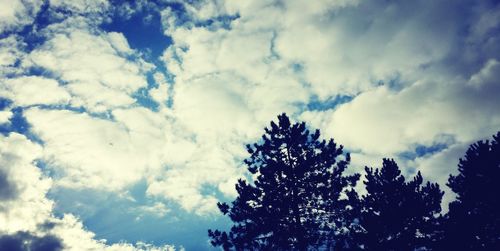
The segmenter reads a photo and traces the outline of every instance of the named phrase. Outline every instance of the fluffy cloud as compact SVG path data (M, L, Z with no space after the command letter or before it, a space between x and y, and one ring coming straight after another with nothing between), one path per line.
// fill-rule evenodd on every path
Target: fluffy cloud
M152 168L159 168L162 152L161 144L165 136L161 129L161 118L149 111L143 108L128 110L117 110L113 112L116 122L66 110L45 110L34 108L26 111L25 115L28 121L33 127L33 131L45 142L44 152L47 159L62 176L58 181L58 184L72 187L86 187L104 189L118 190L141 179L141 174Z
M361 152L358 156L395 156L406 151L413 151L417 145L455 144L447 139L452 138L459 144L493 133L500 125L494 109L499 105L491 93L497 93L498 49L492 42L498 39L492 32L499 27L499 7L487 2L481 3L463 2L452 7L445 1L393 2L389 3L329 1L315 4L290 1L280 4L262 1L243 4L225 2L216 4L208 1L184 6L192 21L172 30L172 21L165 30L176 43L166 51L163 57L168 68L176 75L175 89L177 97L174 108L178 107L180 120L195 121L187 118L191 112L180 112L183 105L182 95L196 89L199 83L212 90L230 89L245 83L245 94L236 101L224 103L229 111L237 107L245 107L238 102L244 102L254 117L259 108L248 104L261 104L269 110L278 107L283 111L298 112L285 104L307 103L313 95L324 101L337 95L355 95L354 100L335 109L299 112L300 116L350 148ZM195 117L210 125L206 117L216 117L220 110L215 107L200 106L203 112ZM240 15L226 29L218 23L224 15ZM304 83L302 88L291 89L288 95L277 88L283 81L289 89L297 82ZM219 77L225 75L223 83L237 83L232 87L213 87ZM264 103L278 93L287 98L271 103ZM213 26L196 25L204 20L213 20ZM195 103L203 98L187 103L187 107L198 107ZM460 6L475 5L472 11L465 10ZM260 87L275 91L257 92ZM276 74L276 68L288 74ZM207 97L211 91L200 91ZM471 119L478 123L466 123ZM254 91L260 94L252 97ZM237 116L230 116L237 121Z
M35 15L39 12L42 3L41 1L31 0L26 1L18 0L2 0L0 3L0 33L3 33L7 31L14 30L18 29L33 22Z
M76 0L71 1L65 0L50 0L50 6L54 8L64 9L66 11L70 11L80 13L97 12L102 11L109 7L109 4L107 0L91 0L93 1L85 0Z
M49 167L57 173L56 185L73 188L87 188L120 191L142 179L147 179L149 183L148 194L152 196L169 199L180 203L186 210L203 214L215 212L216 198L212 195L202 195L201 191L204 186L211 186L228 195L234 195L234 183L241 174L234 167L238 165L236 156L242 156L243 147L233 142L228 143L222 140L218 143L212 142L215 138L201 139L198 144L190 139L190 134L185 133L190 128L182 128L163 115L155 113L144 108L117 109L112 112L113 120L104 119L66 110L51 110L32 108L24 112L27 120L32 126L32 130L44 142L43 157ZM224 149L217 149L222 144Z
M314 113L317 115L326 117L327 121L323 121L322 127L329 136L334 136L346 145L360 149L367 153L374 153L384 155L388 155L409 150L417 144L428 145L448 142L440 142L440 135L455 135L457 141L465 142L491 134L498 128L500 117L494 115L492 108L500 103L481 102L489 93L484 90L469 87L462 82L446 83L430 82L419 82L399 92L392 91L385 87L380 87L372 91L366 92L358 96L351 102L342 106L332 113ZM477 123L467 123L468 119Z
M188 21L183 28L165 30L182 50L172 47L167 51L166 58L167 63L174 72L180 67L175 65L176 57L182 58L182 74L176 74L181 78L218 71L232 70L251 80L262 80L268 73L265 62L286 65L295 64L301 66L301 73L316 95L324 99L343 93L353 94L369 89L380 81L386 81L402 76L406 79L413 79L422 65L428 65L443 59L450 50L449 43L457 37L457 26L454 21L460 13L455 10L451 11L442 3L423 3L426 2L381 4L376 2L364 2L326 1L314 4L297 1L288 1L280 5L272 1L260 1L247 4L237 4L230 2L215 5L209 0L205 4L185 5L195 24L198 20L215 19L215 24L210 27L203 26L193 28ZM230 23L230 30L217 28L217 17L238 13L241 17ZM431 26L432 18L446 12L450 12L443 21ZM414 8L424 10L419 12L413 12ZM432 4L431 9L425 4ZM280 59L272 61L273 57Z
M0 80L0 95L1 95L14 101L15 105L22 106L27 106L39 104L53 105L62 104L67 104L69 101L71 96L66 90L59 86L58 82L52 79L43 78L43 77L30 76L28 77L22 77L10 79Z
M170 199L179 203L184 210L201 215L211 214L217 212L216 204L218 200L215 196L215 191L220 191L225 194L232 196L235 194L234 185L238 177L241 177L241 170L235 169L238 164L234 156L234 151L240 149L234 149L220 150L216 148L221 144L207 145L207 142L201 142L199 147L194 148L191 154L185 158L182 164L178 165L171 165L163 174L154 176L149 178L148 184L147 194L151 196ZM204 188L208 188L208 192L203 193ZM226 144L227 147L233 147L232 145ZM176 151L168 153L174 155ZM184 145L178 145L175 147L181 147ZM180 149L181 152L186 149Z
M146 214L151 214L156 216L157 217L163 217L172 210L166 207L166 205L160 202L157 202L152 205L148 206L147 205L141 206L138 209L141 213ZM142 215L142 214L137 218L135 219L139 219Z
M50 189L52 180L44 176L35 164L42 155L42 148L26 139L23 135L12 133L8 136L0 136L0 199L1 203L0 210L0 251L5 249L12 250L47 250L50 246L51 250L98 250L128 250L132 251L145 250L157 251L164 250L174 250L173 246L167 245L158 247L143 243L132 244L122 243L107 245L105 240L94 240L95 234L86 230L79 219L69 213L60 218L53 216L53 201L46 198L46 193Z
M149 93L153 100L157 102L163 108L164 108L169 98L169 85L166 80L164 75L158 72L153 75L155 82L159 85L155 88L150 88Z
M159 73L154 74L158 87L148 90L154 100L162 105L162 112L157 114L144 108L132 108L136 105L133 94L139 89L147 86L145 73L153 67L144 61L130 48L126 39L121 33L114 32L106 33L97 31L91 22L87 22L85 18L68 16L64 21L48 26L40 32L49 39L21 58L22 69L29 71L33 69L44 72L45 77L25 76L3 79L1 95L12 100L16 106L44 105L45 109L33 108L27 109L24 114L34 133L44 142L43 157L56 176L55 185L67 187L102 189L115 191L122 190L144 178L152 181L149 195L164 197L181 203L184 208L201 213L215 210L215 197L202 195L201 190L205 185L212 186L226 194L234 194L233 184L238 171L225 171L223 167L233 169L236 162L234 156L235 152L241 155L241 146L235 138L250 134L252 119L239 115L239 111L248 110L244 102L230 114L224 114L223 110L237 100L231 94L245 95L243 85L236 90L230 87L204 95L201 86L178 92L179 103L175 105L175 112L166 107L169 87L163 75ZM197 115L204 115L196 110L207 105L220 111L218 118L225 118L224 126L220 126L213 117L204 117L212 120L208 128L194 123ZM231 130L230 144L220 139L227 149L213 152L219 145L209 141L226 129ZM208 160L205 174L195 178L190 173L199 169L204 157ZM159 191L156 181L177 185L177 187L167 186L170 190L175 189L176 193ZM242 130L235 127L229 117L238 115L242 120L237 125L247 127ZM189 95L199 95L202 101L192 106ZM56 9L65 7L54 2L51 6ZM219 79L214 82L214 89L224 81ZM52 110L46 105L58 105L58 110ZM210 173L214 174L210 180L203 179ZM90 113L76 112L81 107ZM198 136L199 145L191 139ZM32 96L40 91L48 94ZM209 131L219 129L217 135ZM220 100L220 103L210 104L214 100ZM189 176L187 183L181 183ZM10 116L6 112L5 121ZM95 118L94 113L102 114Z
M11 111L0 111L0 124L8 123L10 118L11 118L13 114L12 113Z
M43 45L32 52L24 63L24 67L41 67L57 77L62 81L67 83L64 87L71 95L71 105L77 107L81 106L94 112L103 112L113 108L128 106L136 101L130 96L138 89L147 85L146 80L143 74L149 69L146 63L130 61L126 58L132 51L121 34L115 33L96 35L85 29L72 29L64 26L60 27L49 27L51 38ZM68 25L73 22L68 21Z
M108 0L49 0L49 6L52 16L55 18L61 19L70 18L74 16L82 16L86 18L86 21L98 24L106 20L110 5Z
M53 203L44 197L51 185L51 179L41 179L41 172L37 167L33 166L33 161L40 156L42 148L30 142L22 135L13 133L7 137L1 136L0 147L2 173L5 179L2 186L5 192L1 207L1 217L0 229L13 233L19 231L32 231L36 229L38 224L43 224L47 217L51 213Z
M19 70L15 65L18 60L23 56L22 48L24 44L20 41L21 39L14 35L13 35L0 39L0 72L1 76L14 73L19 72Z

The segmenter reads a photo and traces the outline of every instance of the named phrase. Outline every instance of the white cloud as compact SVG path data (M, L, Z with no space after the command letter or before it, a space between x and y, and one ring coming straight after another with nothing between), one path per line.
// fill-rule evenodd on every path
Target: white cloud
M472 88L459 79L454 82L439 82L429 81L419 82L399 92L390 91L385 87L380 87L373 91L366 92L356 97L353 101L338 108L329 118L325 128L329 136L334 136L348 146L360 149L368 153L391 154L410 150L414 144L433 145L441 134L455 135L458 142L467 142L491 134L500 127L500 117L491 110L500 104L497 100L490 98L491 88Z
M5 38L0 39L0 77L5 75L19 72L21 70L15 66L17 61L24 56L22 49L24 45L20 40L20 38L14 35L11 35Z
M234 185L238 177L242 177L243 167L239 167L245 155L244 144L253 140L260 136L262 129L267 122L283 109L294 110L286 96L277 95L272 91L278 91L285 95L293 95L297 98L303 98L303 94L296 95L294 91L302 89L296 80L291 79L287 83L274 75L286 73L280 72L273 72L269 79L277 81L273 87L262 84L253 84L242 78L236 77L229 71L205 75L184 81L177 79L174 90L174 103L172 108L169 112L173 119L172 124L175 131L170 133L175 135L182 130L185 135L167 139L165 151L167 156L165 160L167 170L149 180L148 195L163 197L179 202L184 209L199 214L209 214L217 212L215 195L203 193L203 189L207 187L217 190L228 196L235 196Z
M52 209L53 203L44 197L51 185L51 179L42 179L40 170L33 165L33 161L41 155L42 148L28 141L23 135L12 133L9 137L0 136L0 162L1 171L7 175L7 186L14 186L14 194L7 200L2 202L0 213L0 229L4 232L12 233L19 231L31 231L36 230L38 224L42 224L50 214Z
M8 123L13 114L12 113L11 111L0 111L0 124L3 124Z
M107 0L75 0L71 1L67 0L50 0L50 4L52 7L79 12L96 12L101 11L109 6L109 4Z
M418 145L430 146L438 144L448 144L447 148L441 151L420 157L406 164L404 158L401 162L403 168L411 167L421 170L426 179L439 183L447 191L443 205L445 209L454 196L450 190L445 187L446 181L450 173L456 172L458 160L465 152L467 146L477 140L493 134L500 128L500 116L493 110L500 106L500 102L493 97L494 89L499 87L490 85L485 77L482 82L473 86L469 85L466 80L456 80L456 82L438 82L430 81L418 82L399 92L390 91L385 87L380 87L375 90L363 93L350 102L329 113L307 113L304 118L309 118L315 125L324 129L323 133L352 149L356 149L362 152L352 157L364 159L369 155L394 158L406 151L413 152ZM489 62L478 74L486 73L491 66ZM450 137L454 138L453 143L449 141Z
M165 204L160 202L157 202L151 205L145 205L138 207L139 215L136 219L140 219L141 218L146 214L161 218L161 217L165 217L165 215L171 211Z
M168 99L169 95L169 85L166 80L164 75L161 73L157 72L153 75L155 82L159 85L155 88L150 88L149 93L153 99L155 101L161 105L161 107L165 105Z
M67 91L60 87L57 81L41 77L33 76L26 76L10 79L0 80L0 95L8 98L14 101L15 104L19 106L26 106L40 104L54 105L59 104L66 104L70 101L70 96Z
M18 29L33 22L35 16L40 9L42 3L41 1L31 0L26 1L18 0L0 0L0 33L14 29Z
M122 33L112 32L108 32L107 35L108 39L113 47L114 47L116 51L126 54L129 54L133 52L128 43L128 42Z
M128 250L132 251L147 250L151 251L170 250L176 250L172 245L155 246L144 243L131 244L127 243L120 243L108 245L105 240L95 240L95 234L85 229L81 221L71 214L67 214L60 218L55 217L52 210L54 202L45 197L52 184L52 180L42 175L40 169L35 166L36 160L42 156L42 148L26 139L23 135L12 133L8 136L0 136L0 172L6 175L6 179L2 179L2 193L7 186L13 187L12 194L7 197L2 194L0 210L0 234L8 235L23 231L39 236L49 235L54 236L61 242L64 249L77 251L88 250Z
M243 137L251 131L255 131L255 126L251 111L245 102L246 83L239 81L237 83L235 78L225 78L228 76L208 76L208 77L197 79L187 84L182 83L178 83L175 90L175 101L173 109L177 116L178 121L201 137L210 137L214 140L221 134L230 135L233 133L240 133ZM231 84L227 83L232 80Z
M109 109L128 106L136 101L129 96L136 90L147 85L144 73L149 67L139 62L132 62L118 54L131 51L119 33L112 33L108 36L104 35L94 35L85 30L62 30L55 33L51 39L30 54L28 60L24 62L24 67L37 66L50 71L63 81L68 83L65 87L72 96L71 104L75 106L82 106L94 112L103 112Z
M495 59L490 59L478 73L472 75L467 83L470 85L480 89L485 88L498 88L498 81L500 78L500 63Z
M201 195L201 189L207 185L213 187L228 195L234 195L234 186L227 185L228 182L233 184L241 174L235 168L237 164L235 156L241 156L243 148L239 143L221 141L223 148L218 150L219 145L205 139L200 139L200 145L192 141L189 134L184 133L187 128L181 129L178 124L173 126L168 118L143 108L113 110L113 121L92 117L88 115L64 110L45 110L33 108L25 111L26 118L32 126L32 130L44 143L44 159L52 170L56 171L58 178L55 185L76 188L88 188L120 191L144 178L148 179L148 195L169 199L179 203L188 211L204 214L216 212L214 195Z
M106 240L96 240L94 232L87 231L81 221L73 215L67 214L61 218L53 219L54 226L50 233L62 239L64 246L64 250L72 251L91 250L116 251L176 251L175 247L171 245L155 246L147 243L139 242L135 244L126 243L126 242L111 244L106 244ZM183 250L181 247L179 250Z
M292 71L275 60L271 50L272 31L260 32L254 30L236 29L230 30L202 28L171 28L176 21L173 12L169 11L163 15L168 16L169 24L166 31L171 32L176 44L165 51L163 57L170 72L176 74L173 89L173 105L170 111L175 127L193 136L195 140L185 141L193 153L185 158L181 165L173 164L162 175L149 182L148 194L155 196L162 196L179 202L184 209L201 214L216 212L216 199L214 195L202 193L203 188L207 186L229 196L235 196L234 184L237 178L242 176L243 168L237 168L245 154L243 144L258 138L264 125L277 114L286 111L295 111L294 102L306 102L308 95L307 91L297 78L289 75ZM203 6L196 6L192 11ZM211 16L208 13L200 16Z
M10 36L8 37L0 40L0 46L1 44L0 51L0 66L4 67L6 66L10 66L14 65L14 64L19 57L19 53L17 49L18 43L17 38L14 36Z
M369 89L380 80L388 80L401 75L411 79L419 67L442 59L449 50L448 43L455 38L455 27L451 19L429 27L429 17L445 9L438 3L432 8L421 8L421 3L392 3L388 5L368 2L326 1L312 3L303 3L299 1L289 1L279 4L268 1L255 1L249 4L229 2L214 4L210 1L203 1L204 4L186 5L194 22L219 15L239 13L240 18L232 22L230 30L203 27L191 28L191 23L187 22L186 28L170 29L166 30L178 46L187 48L187 52L181 52L183 74L179 77L196 75L210 72L230 69L251 79L260 78L266 75L265 66L259 63L274 49L282 64L299 63L303 65L303 71L306 81L310 83L315 94L323 98L334 96L341 93L355 93ZM169 65L176 61L167 59L176 49L171 47L167 52L166 60ZM409 10L417 8L426 10L417 14ZM398 23L392 20L406 20ZM169 18L174 18L169 11ZM173 66L168 69L177 68Z
M446 2L407 2L327 1L311 3L292 1L277 3L270 1L236 2L232 1L222 2L203 1L185 5L188 13L181 17L168 8L163 14L165 33L172 37L174 44L164 51L163 59L169 71L175 75L172 114L177 123L200 139L207 138L220 148L232 143L236 145L255 140L264 125L282 111L297 115L350 149L356 150L354 165L362 166L361 162L378 163L382 157L395 157L420 145L442 144L443 134L452 137L460 144L491 134L500 127L500 119L494 109L500 106L493 93L497 93L498 49L494 44L498 39L492 32L499 27L498 8L487 10L487 4L477 3L475 7L477 11L463 12L460 6L451 6ZM202 181L180 182L186 174L180 169L172 169L161 185L151 185L149 192L153 194L165 193L167 197L177 197L188 205L190 197L194 201ZM355 95L351 102L337 107L301 112L296 104L305 104L315 96L321 101L339 95ZM175 194L164 187L185 186L193 187L192 197ZM236 14L240 16L224 28L216 17ZM213 21L212 25L195 25L209 19ZM442 181L443 173L436 172L435 180ZM197 139L197 144L201 146L209 143ZM464 27L471 27L464 37ZM449 173L456 166L448 166Z
M318 9L304 6L292 1L289 5L283 17L284 29L278 35L276 43L276 50L284 59L296 61L303 64L306 77L311 84L316 94L322 98L344 93L355 93L368 90L379 81L388 81L400 76L404 79L414 80L415 74L420 74L419 67L442 59L449 51L449 43L456 38L454 32L455 28L451 20L443 20L437 24L430 21L429 16L433 16L443 10L439 3L427 3L435 6L430 7L420 2L394 2L383 4L377 1L365 2L346 6L341 3ZM414 13L414 9L421 10Z
M234 195L234 187L237 177L241 177L241 170L239 171L235 168L238 164L231 152L217 149L217 145L205 146L206 142L202 146L194 150L193 154L188 157L182 165L174 165L159 176L149 177L147 194L151 196L170 199L179 203L184 210L201 215L212 214L217 212L216 204L217 200L214 194L202 194L203 187L207 187L219 190L227 195ZM228 187L220 186L229 182L233 183L233 187ZM175 152L170 153L175 155Z
M45 143L44 152L46 157L50 162L63 176L56 182L60 185L72 187L83 187L118 190L139 180L148 169L157 169L161 167L161 159L163 154L161 145L165 137L162 131L160 118L148 110L141 108L129 110L117 110L113 112L117 122L97 118L86 115L64 110L42 110L36 108L25 111L27 120L33 126L33 130Z
M259 2L238 6L229 3L214 5L208 2L187 7L194 21L223 14L226 9L230 13L238 13L242 16L231 23L231 29L227 30L218 28L185 26L167 30L176 44L167 49L163 57L170 71L176 74L174 112L189 126L200 126L193 129L196 133L205 130L211 131L213 126L207 118L214 118L221 130L227 131L219 114L230 114L234 111L238 114L252 114L259 117L257 125L261 124L283 111L297 111L291 104L306 103L313 94L323 98L373 89L374 81L383 80L388 81L402 75L406 79L414 79L414 74L421 74L420 66L441 60L449 50L446 42L454 38L453 30L436 37L438 26L429 30L426 18L441 10L439 5L411 18L402 25L390 25L393 19L407 15L406 11L411 7L396 3L386 7L368 3L350 5L343 1L334 1L317 4L302 4L296 1L288 1L282 5ZM228 96L237 97L237 101L226 101L221 94L222 90L233 90ZM201 105L204 96L218 97L209 101L214 105ZM237 116L230 116L237 131L244 127L237 125ZM267 109L265 119L254 113ZM191 107L197 114L185 111L182 107ZM233 92L241 86L245 90L242 94ZM293 68L293 64L299 64L299 71ZM207 10L210 14L195 14ZM190 100L183 96L190 97L203 97ZM416 39L426 35L426 40ZM192 118L197 118L204 123L197 122ZM240 107L248 110L235 110ZM449 25L447 21L440 25Z
M94 232L87 231L81 221L73 215L69 214L65 214L61 219L53 219L54 226L50 233L62 239L64 244L64 250L74 251L87 250L122 251L176 251L175 247L171 245L155 246L154 245L142 242L137 242L136 244L132 244L124 242L112 244L106 244L106 240L96 240ZM182 247L178 250L184 250Z
M108 0L49 0L50 8L54 16L62 19L78 15L87 16L88 21L98 23L104 21L106 17L106 13L110 7Z

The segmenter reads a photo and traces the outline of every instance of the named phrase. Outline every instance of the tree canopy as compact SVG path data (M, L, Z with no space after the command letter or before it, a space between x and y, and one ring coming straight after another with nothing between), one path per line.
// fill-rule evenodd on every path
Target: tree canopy
M432 247L437 237L436 228L437 216L441 210L441 200L444 193L440 190L439 185L428 182L424 185L422 176L419 171L412 180L406 181L395 161L391 159L384 159L382 167L378 169L366 167L366 179L365 184L367 192L362 198L360 217L360 224L362 231L356 240L365 250L412 251L421 248L428 248Z
M307 129L305 123L292 124L285 113L278 117L278 123L271 122L270 127L266 129L261 141L246 147L250 156L245 160L248 170L254 177L253 181L239 180L236 186L238 197L229 205L225 203L218 203L221 213L229 215L234 224L229 233L209 230L213 245L221 246L225 249L248 250L305 250L322 245L333 235L341 235L345 222L343 216L347 206L347 198L341 198L358 181L359 175L343 176L350 160L349 154L343 152L343 147L335 143L333 139L321 141L319 129L312 133Z
M455 201L451 202L449 206L449 212L446 217L445 224L443 245L442 250L500 250L500 194L500 151L500 132L498 132L491 141L480 141L471 145L467 151L464 157L459 160L458 171L458 175L450 175L447 186L448 185L457 196Z
M456 199L449 204L449 212L443 215L441 208L443 192L437 183L425 182L419 170L412 179L406 179L394 159L384 159L380 168L365 167L364 193L360 196L355 186L361 175L346 172L351 156L332 139L321 139L319 129L311 133L304 122L292 124L286 114L282 114L266 128L261 140L247 147L249 157L244 160L249 173L248 179L240 179L236 185L237 197L230 203L218 203L219 210L234 222L229 231L213 230L208 231L212 246L219 246L226 250L368 250L400 251L431 250L443 251L450 250L500 250L500 197L498 193L500 188L500 132L493 136L493 141L480 141L471 145L464 157L459 160L458 174L450 176L447 184L456 195Z

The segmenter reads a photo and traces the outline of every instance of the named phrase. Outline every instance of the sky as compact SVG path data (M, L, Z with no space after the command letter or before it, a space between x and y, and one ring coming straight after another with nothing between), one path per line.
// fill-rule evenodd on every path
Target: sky
M500 4L493 0L400 0L286 0L227 1L221 0L159 1L73 0L0 0L0 246L30 244L32 250L211 250L207 234L209 228L229 229L230 222L217 211L216 201L232 201L237 196L234 186L238 178L249 177L242 161L247 155L245 145L259 140L269 122L285 111L294 121L305 121L311 128L320 129L324 138L333 138L352 154L350 172L362 172L364 166L380 167L383 157L395 158L408 178L420 171L426 180L439 183L446 193L442 207L455 197L445 185L449 175L455 173L459 159L472 142L489 138L500 129Z

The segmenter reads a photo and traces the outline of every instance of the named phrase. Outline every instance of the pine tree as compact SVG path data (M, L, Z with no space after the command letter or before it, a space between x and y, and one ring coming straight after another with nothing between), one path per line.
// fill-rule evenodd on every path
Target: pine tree
M406 181L395 161L391 159L384 159L382 169L365 168L366 174L366 186L367 194L362 196L360 218L361 232L356 240L364 250L405 251L412 251L421 248L430 248L437 237L435 229L437 225L437 215L441 209L440 205L443 194L438 185L428 182L423 186L423 180L419 171L411 181Z
M480 141L470 146L464 157L459 160L458 171L457 175L450 175L447 185L457 194L456 200L449 204L449 211L446 217L442 250L500 250L500 194L500 151L500 132L498 132L491 141Z
M352 189L360 175L343 176L350 160L349 154L344 154L342 145L338 146L331 138L329 141L321 140L319 129L311 134L304 123L291 124L285 113L278 117L278 124L271 122L270 128L266 128L261 142L246 146L250 156L245 160L248 170L254 177L253 181L239 180L236 186L238 196L231 204L217 203L221 212L230 217L234 224L229 232L208 230L214 246L221 246L226 250L305 250L328 245L324 242L330 237L337 236L340 240L344 228L349 225L343 216L348 208L348 202L344 195L353 193Z

